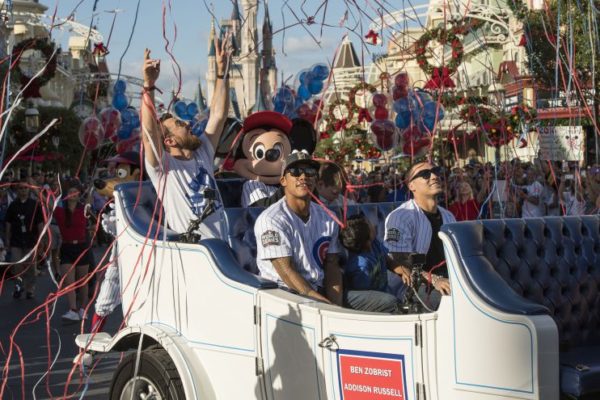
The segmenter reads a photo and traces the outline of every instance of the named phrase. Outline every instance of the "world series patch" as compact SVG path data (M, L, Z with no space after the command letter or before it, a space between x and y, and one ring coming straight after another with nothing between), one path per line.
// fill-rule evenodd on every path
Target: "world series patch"
M280 245L281 243L280 234L275 231L269 230L264 232L261 236L261 242L264 248L270 245Z
M392 241L396 242L400 241L400 237L401 237L400 231L396 228L391 228L387 230L386 237L385 241Z

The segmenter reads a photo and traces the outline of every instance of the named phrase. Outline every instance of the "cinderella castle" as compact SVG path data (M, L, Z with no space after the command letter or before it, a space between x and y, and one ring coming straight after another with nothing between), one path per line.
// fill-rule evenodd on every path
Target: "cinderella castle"
M258 36L257 19L259 0L241 0L243 14L241 13L237 0L233 0L233 10L230 19L221 20L219 36L223 36L228 31L232 33L233 51L232 65L230 65L231 111L241 117L245 117L253 112L267 107L271 96L277 86L277 70L272 42L273 34L272 25L270 20L267 1L264 2L264 16L262 30L262 41ZM206 74L208 93L208 98L211 98L216 79L216 65L214 39L216 34L214 20L211 25L209 39L208 68Z

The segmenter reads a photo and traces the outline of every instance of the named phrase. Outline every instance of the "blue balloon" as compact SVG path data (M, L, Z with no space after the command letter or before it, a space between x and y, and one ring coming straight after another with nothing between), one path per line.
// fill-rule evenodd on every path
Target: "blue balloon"
M119 140L126 140L130 138L133 130L133 128L127 125L122 125L118 132L117 131L117 136Z
M134 113L131 109L127 108L121 111L121 120L122 124L130 124L133 118Z
M139 116L136 111L133 115L131 122L131 125L133 129L137 128L141 126Z
M324 80L328 78L329 74L329 69L327 65L325 64L320 63L315 65L314 65L312 69L312 73L315 79L323 81Z
M299 82L305 86L307 86L310 81L312 81L313 77L313 75L311 71L305 70L301 72L300 73L298 77Z
M188 107L186 108L187 114L193 118L194 116L198 114L199 110L199 108L197 104L193 102L192 102L186 106Z
M395 121L396 126L401 129L404 129L410 126L411 120L411 115L409 111L404 111L397 114Z
M435 117L435 116L437 112L437 103L433 101L429 101L429 102L423 104L423 113L424 117L428 117L430 116Z
M406 98L401 98L395 101L393 106L396 113L402 113L400 112L410 111L410 106L408 98L404 97Z
M312 80L308 85L308 89L311 94L315 95L319 93L323 90L323 85L324 87L323 81L319 80Z
M426 132L432 131L434 129L436 120L435 121L435 116L431 117L432 116L424 116L423 119L423 125L427 128Z
M194 124L192 128L192 133L196 136L201 136L205 131L208 122L208 118L206 118Z
M275 102L274 105L274 111L283 114L286 107L285 103L281 102Z
M113 107L120 111L122 111L126 109L128 105L128 100L127 96L123 93L115 93L113 97L112 103Z
M120 79L115 82L113 90L114 90L114 93L125 93L126 89L126 83L124 80Z
M303 100L305 101L309 99L311 96L310 90L309 90L307 86L303 85L301 85L298 90L298 97Z
M184 120L188 120L190 119L187 115L187 107L186 103L180 100L175 103L173 108L174 110L175 115L180 119Z

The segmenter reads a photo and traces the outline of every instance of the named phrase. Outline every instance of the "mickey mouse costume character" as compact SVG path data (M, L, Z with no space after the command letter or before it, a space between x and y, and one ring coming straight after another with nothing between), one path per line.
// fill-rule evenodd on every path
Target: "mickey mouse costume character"
M305 149L312 153L316 145L316 132L308 121L301 119L290 120L285 116L275 111L261 111L248 116L243 123L243 138L237 150L234 165L234 171L241 176L249 180L243 184L241 203L242 207L267 206L273 202L269 200L275 195L275 201L282 197L282 193L278 193L280 178L285 159L295 150Z

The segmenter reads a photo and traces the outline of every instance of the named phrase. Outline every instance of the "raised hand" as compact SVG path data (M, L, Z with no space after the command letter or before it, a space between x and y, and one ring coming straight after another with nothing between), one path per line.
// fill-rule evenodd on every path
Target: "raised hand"
M232 51L231 36L231 32L227 32L221 42L217 37L214 38L215 52L215 56L217 68L217 75L223 75L227 72L226 70L228 67L228 62L231 56Z
M153 86L158 78L160 74L160 60L156 59L150 59L150 50L145 48L144 54L144 58L143 69L142 74L145 86Z

